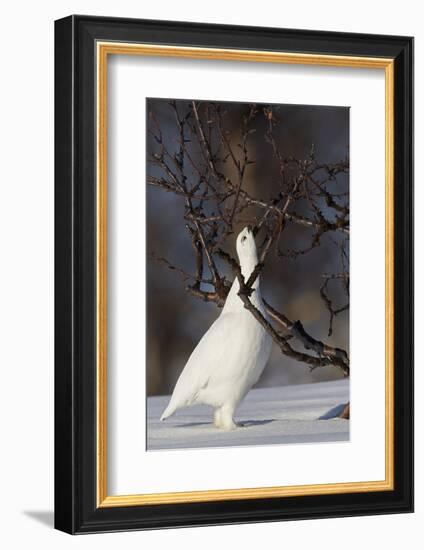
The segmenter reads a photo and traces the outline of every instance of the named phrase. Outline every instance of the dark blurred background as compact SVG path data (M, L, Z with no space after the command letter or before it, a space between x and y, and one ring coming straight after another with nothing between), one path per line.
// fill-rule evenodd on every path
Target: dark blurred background
M152 254L162 257L190 272L194 272L194 261L190 237L185 228L184 215L184 199L162 189L147 185L147 356L146 361L147 395L170 394L181 371L197 343L221 311L215 304L203 302L185 291L185 283L177 273L151 257ZM332 337L328 337L329 313L320 296L323 273L340 272L340 256L334 232L329 232L322 237L320 246L294 259L270 255L261 276L262 296L293 320L300 319L308 331L316 338L348 350L349 344L349 310L345 311L335 318ZM336 163L348 157L349 137L349 108L301 105L268 105L276 118L274 134L279 150L284 157L292 156L301 160L307 158L313 145L317 163ZM246 172L244 187L255 197L270 197L276 194L278 168L270 146L264 138L267 123L264 116L257 116L252 125L256 130L249 138L249 151L257 161ZM257 386L287 385L337 379L343 377L335 367L318 368L311 372L308 366L285 357L275 345L270 360ZM147 103L147 128L151 129L153 115L160 127L165 140L177 141L175 115L166 99L148 98ZM225 102L225 127L237 134L243 117L251 107L246 104ZM310 231L291 223L283 235L287 249L307 247L310 242ZM334 284L332 293L335 303L342 304L345 300L341 287ZM347 191L349 184L348 174L339 174L337 183L341 190ZM240 226L226 245L235 257L235 240ZM148 154L158 146L148 132L147 141ZM187 109L188 101L178 100L179 110Z

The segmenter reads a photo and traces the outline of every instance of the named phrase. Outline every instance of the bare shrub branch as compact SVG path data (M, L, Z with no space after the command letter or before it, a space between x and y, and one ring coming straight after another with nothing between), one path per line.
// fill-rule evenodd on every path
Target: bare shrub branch
M323 273L318 292L329 314L328 336L332 336L334 323L338 315L349 308L349 274L348 257L349 235L349 210L348 193L338 180L350 170L347 158L335 163L317 163L314 145L304 160L286 156L280 147L276 131L281 123L271 107L249 106L236 128L228 124L225 108L219 103L191 101L183 102L169 101L169 108L175 122L175 130L165 133L155 115L150 113L150 133L153 146L149 147L147 184L179 197L184 206L181 219L189 237L193 254L194 272L190 273L164 257L153 255L155 259L177 273L186 284L185 290L196 298L223 306L231 285L225 276L220 260L232 268L240 286L239 294L244 305L268 332L283 354L309 366L311 370L328 365L334 366L347 376L349 372L349 357L346 351L328 344L310 334L300 319L293 321L265 300L266 317L250 301L254 282L268 262L270 252L281 261L297 261L323 245L336 247L339 252L339 270L333 273ZM255 196L246 184L246 179L255 163L251 142L253 134L257 133L259 117L263 117L263 139L269 146L278 177L278 192L267 198ZM238 262L224 250L230 237L241 224L252 226L259 243L259 262L249 279L245 281ZM285 237L290 226L300 226L309 237L305 246L294 245ZM338 304L331 295L341 288L346 299L344 303Z

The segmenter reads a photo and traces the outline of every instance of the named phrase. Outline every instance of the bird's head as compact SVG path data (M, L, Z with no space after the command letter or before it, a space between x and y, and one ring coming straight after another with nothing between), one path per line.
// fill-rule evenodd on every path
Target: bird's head
M255 267L258 262L256 245L254 235L251 226L247 226L238 235L236 244L237 252L241 266L251 267L251 266Z

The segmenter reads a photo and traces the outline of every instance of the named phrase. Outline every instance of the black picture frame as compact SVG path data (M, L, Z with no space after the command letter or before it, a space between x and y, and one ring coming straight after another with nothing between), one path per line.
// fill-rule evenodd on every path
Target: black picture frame
M255 522L410 512L413 508L413 39L409 37L358 34L125 19L73 15L55 22L55 527L71 534L140 529ZM394 282L394 490L370 492L136 506L98 507L96 496L96 209L96 160L95 45L98 40L307 53L340 56L380 57L394 59Z

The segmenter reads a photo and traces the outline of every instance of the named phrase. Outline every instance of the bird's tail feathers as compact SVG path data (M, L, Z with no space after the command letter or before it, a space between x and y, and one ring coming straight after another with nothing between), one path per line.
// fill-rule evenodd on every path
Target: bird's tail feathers
M162 414L160 418L160 421L164 421L165 420L174 414L177 408L171 400L171 401L166 408Z

